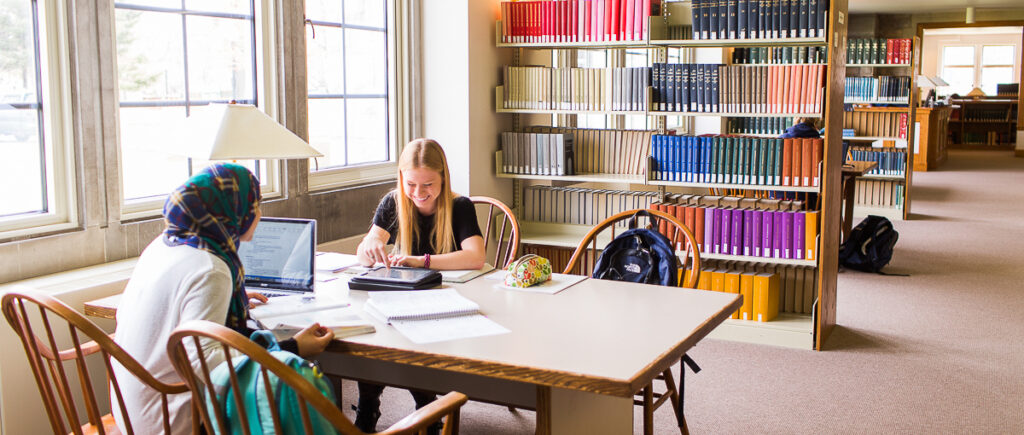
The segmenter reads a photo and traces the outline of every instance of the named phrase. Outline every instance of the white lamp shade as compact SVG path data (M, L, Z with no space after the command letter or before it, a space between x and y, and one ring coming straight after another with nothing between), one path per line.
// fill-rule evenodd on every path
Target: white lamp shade
M319 157L324 156L299 137L278 123L254 106L245 104L214 104L207 107L194 108L186 123L188 147L192 150L189 154L193 157L209 160L281 159Z

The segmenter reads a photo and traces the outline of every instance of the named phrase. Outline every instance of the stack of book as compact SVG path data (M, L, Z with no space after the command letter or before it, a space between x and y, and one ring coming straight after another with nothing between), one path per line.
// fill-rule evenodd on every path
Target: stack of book
M852 159L856 161L872 161L877 163L876 167L865 173L867 175L879 175L904 176L906 168L906 149L854 147L850 149Z
M820 47L812 46L808 47L738 47L733 49L732 64L786 64L825 63L827 55L827 47Z
M660 14L658 7L661 2L653 0L534 0L530 1L501 1L501 20L502 43L566 43L608 41L644 41L648 35L649 16Z
M811 187L820 185L819 167L823 157L824 139L796 138L786 139L733 136L672 136L654 135L651 149L652 165L649 169L651 180L699 183L717 183L755 185Z
M825 0L692 0L692 21L696 38L701 40L716 39L820 38L826 36L825 28L829 2Z
M572 138L573 174L604 174L643 175L646 169L645 156L650 155L650 147L653 131L639 130L591 129L580 129L564 127L533 126L525 128L527 133L547 133L562 134Z
M741 135L767 135L778 136L784 134L788 127L794 125L794 118L790 117L758 117L754 118L729 118L727 130L728 134Z
M780 285L780 280L777 274L769 272L759 272L756 267L741 267L737 268L701 268L697 289L741 294L743 298L743 303L740 309L733 313L732 318L737 319L764 322L774 320L779 313Z
M524 192L524 204L525 210L521 218L527 221L584 225L594 225L615 214L623 211L641 208L650 208L653 203L658 200L658 192L631 191L545 186L529 186Z
M650 67L614 68L557 68L532 66L528 67L516 67L508 66L503 70L503 109L610 111L644 111L646 106L646 89L650 84Z
M748 300L761 299L764 303L769 301L752 294L748 295L744 290L743 275L767 274L775 276L769 280L778 280L777 304L779 312L811 314L814 309L814 301L816 293L816 275L813 268L798 266L742 262L726 260L702 260L698 289L716 290L720 284L723 292L744 294L744 305L733 318L741 318ZM747 286L747 291L753 290ZM757 320L755 315L753 320Z
M907 38L899 39L869 38L850 38L847 42L847 65L868 64L889 64L910 65L912 39Z
M562 134L504 132L501 136L502 162L502 171L506 173L540 175L553 175L562 176L574 174L573 136Z
M878 77L846 77L845 82L845 102L856 102L899 103L906 104L909 100L911 80L909 76L882 76Z
M672 64L654 63L650 82L654 88L653 104L654 110L671 112L816 113L821 111L825 66L816 64L744 66L709 64Z
M907 139L908 127L908 115L907 111L895 112L885 112L852 110L844 112L844 126L853 130L853 134L846 134L844 129L844 137L860 136L879 137L891 137L903 139Z

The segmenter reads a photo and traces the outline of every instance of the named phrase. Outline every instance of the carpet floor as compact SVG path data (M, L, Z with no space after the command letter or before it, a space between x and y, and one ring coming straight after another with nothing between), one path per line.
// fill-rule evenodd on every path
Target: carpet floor
M1024 159L1014 158L1010 152L951 152L949 161L938 171L913 173L911 220L893 222L901 237L887 272L908 273L910 277L886 276L847 271L838 275L837 326L822 352L705 339L689 353L704 369L697 375L688 372L685 409L690 430L695 434L796 433L1021 433L1024 429L1024 223ZM464 434L532 434L536 417L529 411L511 412L500 406L471 402L462 409L461 427ZM414 409L410 394L390 387L384 394L380 429L400 419ZM656 412L656 434L678 433L670 406ZM356 398L355 383L343 383L345 413ZM634 432L639 433L641 416L636 412Z

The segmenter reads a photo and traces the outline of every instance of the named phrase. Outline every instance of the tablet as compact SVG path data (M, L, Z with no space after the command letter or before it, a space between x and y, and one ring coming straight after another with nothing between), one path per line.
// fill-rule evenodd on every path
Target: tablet
M384 266L369 270L357 276L360 278L400 283L416 283L432 277L439 272L430 269L422 268L396 267L386 268Z

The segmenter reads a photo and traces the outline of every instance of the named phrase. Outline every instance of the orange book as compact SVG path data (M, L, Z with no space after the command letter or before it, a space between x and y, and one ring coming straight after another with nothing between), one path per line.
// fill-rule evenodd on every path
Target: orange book
M707 269L702 269L699 274L697 289L702 290L711 290L711 280L712 282L711 274L711 270Z
M767 111L773 113L777 112L777 109L775 101L775 93L777 89L776 76L776 66L768 66L768 78L767 82L768 84L768 88L770 91L767 95L767 102L768 106Z
M819 212L815 211L805 212L805 252L806 260L816 261L817 257L817 241L816 241L818 234L818 218Z
M695 206L687 206L684 211L684 220L682 221L687 228L692 233L694 232L695 224L694 226L695 218ZM696 251L697 246L692 248ZM696 238L695 234L693 238Z
M754 275L752 284L753 290L753 320L760 322L765 322L773 320L778 316L779 308L779 293L780 283L778 275L771 273L759 273Z
M813 151L815 139L811 138L802 138L801 172L801 186L812 186L811 182L812 174L817 172L813 158Z
M675 249L680 250L684 249L685 236L680 232L673 226L673 236L671 239L673 242L673 246L675 246ZM675 205L673 211L673 215L678 221L683 222L685 221L685 212L688 207L683 205Z
M803 97L804 108L802 112L809 113L813 112L813 100L815 92L818 69L816 65L806 65L806 73L807 77Z
M739 285L741 297L743 298L741 307L739 310L739 318L743 320L753 320L753 303L754 299L753 290L753 284L754 274L746 272L739 275L740 281Z
M793 140L791 171L791 186L802 186L802 176L801 172L802 168L802 147L803 139L797 138Z
M668 237L668 233L667 231L668 227L668 223L663 219L659 219L658 232ZM665 211L666 205L661 203L652 203L651 208L657 211Z
M704 221L705 213L704 208L698 207L694 207L695 222L693 230L695 239L698 246L696 249L700 252L704 252L704 243L705 219Z
M788 138L783 140L782 169L782 186L792 186L791 179L793 167L792 168L793 158L794 139Z
M814 91L813 110L816 114L822 112L822 99L824 88L823 84L825 71L825 65L820 65L816 67L817 71Z
M824 144L824 140L820 138L812 139L812 163L813 161L812 170L812 186L820 186L820 179L821 165L823 158Z
M779 113L789 113L787 110L788 97L789 93L790 67L786 66L780 66L779 69L780 74L779 85L780 90L779 101Z
M726 270L722 269L714 269L710 271L710 290L720 292L724 292L724 279Z
M723 287L723 292L738 294L740 293L740 276L739 272L733 271L729 271L724 274ZM736 319L740 319L740 308L737 311L733 313L731 318Z
M800 91L804 88L803 83L804 78L803 73L804 70L803 65L795 65L790 67L793 74L790 86L790 92L789 109L791 113L799 113L800 111L799 102L801 98Z

